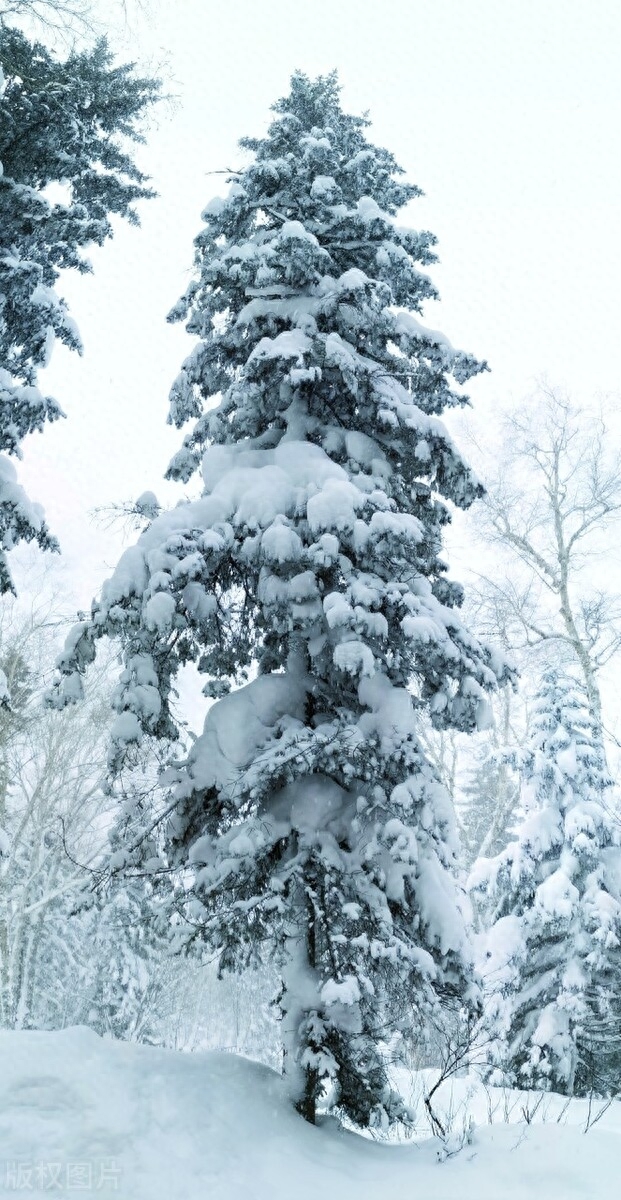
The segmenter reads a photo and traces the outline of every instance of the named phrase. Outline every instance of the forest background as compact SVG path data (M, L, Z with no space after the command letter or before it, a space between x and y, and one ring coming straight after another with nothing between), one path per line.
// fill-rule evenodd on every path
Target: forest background
M505 417L534 410L525 399L542 385L570 395L595 421L605 412L608 450L621 436L615 412L619 375L615 302L620 252L614 229L620 167L613 152L618 116L615 53L621 19L612 4L602 3L591 13L581 4L509 4L501 11L491 3L390 4L380 20L370 5L360 21L358 5L319 3L295 16L282 0L261 7L245 2L230 11L195 0L169 5L153 0L148 7L130 3L113 15L99 10L115 52L162 76L168 98L152 119L137 159L160 196L142 208L142 230L119 227L105 253L92 249L94 276L63 279L62 290L78 322L86 350L80 362L59 345L40 383L60 399L68 418L28 441L20 478L33 498L41 501L64 554L50 564L20 551L13 566L21 594L53 597L54 622L89 604L133 529L116 511L150 488L164 504L175 504L182 490L160 479L177 441L165 425L167 392L187 348L182 328L166 325L165 314L187 283L198 216L210 196L224 189L224 174L239 163L239 131L262 133L273 96L283 92L293 65L313 76L339 66L344 108L356 112L370 107L376 141L390 146L412 180L427 192L404 216L415 228L431 228L438 237L440 262L431 272L442 299L425 306L426 324L448 330L453 342L488 360L491 372L472 382L473 413L448 417L449 426L485 480L497 473ZM482 571L498 584L504 563L485 538L483 508L478 505L471 516L457 517L447 543L452 572L476 595ZM613 597L619 580L618 532L610 522L589 560L590 581ZM612 766L617 758L616 656L613 652L601 671ZM198 729L197 683L188 672L181 693L189 728ZM529 668L538 669L537 654L524 657L522 695L528 698ZM449 770L452 748L438 747Z

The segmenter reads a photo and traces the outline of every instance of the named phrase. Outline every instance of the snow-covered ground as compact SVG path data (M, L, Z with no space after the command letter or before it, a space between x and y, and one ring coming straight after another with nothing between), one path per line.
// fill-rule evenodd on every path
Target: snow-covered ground
M612 1104L587 1133L588 1102L574 1102L566 1109L560 1097L547 1097L535 1112L536 1098L517 1093L487 1092L471 1079L459 1079L439 1093L438 1112L448 1112L457 1135L463 1127L466 1104L477 1122L472 1141L458 1153L439 1162L440 1143L431 1137L401 1146L376 1142L342 1131L333 1122L311 1129L288 1108L280 1078L267 1068L231 1055L212 1053L191 1055L105 1041L83 1027L59 1033L0 1033L0 1195L23 1194L33 1197L97 1195L108 1200L288 1200L411 1200L417 1196L452 1200L617 1200L621 1173L621 1103ZM416 1075L412 1082L414 1099L422 1094L424 1078ZM523 1108L532 1121L524 1124Z

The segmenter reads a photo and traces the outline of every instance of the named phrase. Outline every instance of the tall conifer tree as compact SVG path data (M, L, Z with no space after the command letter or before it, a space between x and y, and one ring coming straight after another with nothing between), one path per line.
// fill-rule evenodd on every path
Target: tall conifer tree
M405 183L392 155L366 140L368 120L343 113L335 74L312 81L297 72L265 137L241 141L251 162L231 178L227 197L209 203L196 244L196 277L171 315L199 339L171 391L171 420L180 427L194 421L169 474L184 481L202 473L202 497L156 517L121 562L86 623L76 628L63 658L58 703L79 697L81 676L102 634L119 636L125 647L112 765L117 770L146 736L175 737L170 701L173 677L190 661L207 677L205 694L217 698L185 762L167 773L161 828L169 866L182 872L188 934L221 949L222 970L245 966L259 951L274 955L281 969L285 1061L296 1105L311 1122L327 1087L335 1105L360 1126L401 1116L404 1110L390 1089L380 1043L400 1023L421 1028L443 1003L474 1003L471 957L460 892L454 877L456 842L451 802L426 758L417 734L417 713L428 710L437 726L470 731L488 721L487 692L506 674L504 663L475 639L460 618L461 588L448 580L440 545L450 502L466 508L482 491L438 418L443 409L467 402L449 379L462 384L483 367L413 315L436 293L424 269L433 259L433 235L399 227L394 216L419 190ZM134 814L125 866L153 853L155 812Z

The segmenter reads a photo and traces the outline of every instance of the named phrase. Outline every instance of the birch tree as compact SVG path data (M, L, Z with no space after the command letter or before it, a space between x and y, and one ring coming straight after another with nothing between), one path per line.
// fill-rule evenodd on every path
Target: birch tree
M0 660L10 688L10 706L4 710L0 724L0 818L3 852L0 862L0 1022L9 1027L33 1026L42 1022L65 1023L60 1012L66 1004L62 983L71 975L74 1002L78 980L73 970L82 958L77 925L67 920L71 905L86 879L82 863L88 863L104 844L105 834L100 821L101 800L100 783L104 762L103 740L106 723L101 711L102 697L94 680L86 707L71 722L43 707L46 649L49 657L50 633L56 622L50 610L38 609L18 619L5 602L0 633Z
M167 959L157 920L157 901L151 881L140 879L102 891L96 889L97 867L109 843L109 801L102 791L109 724L109 688L107 662L90 678L84 706L70 714L51 711L43 702L60 623L52 605L25 612L6 598L0 610L0 665L10 691L10 701L0 709L0 1025L11 1028L58 1028L77 1023L87 1024L100 1033L131 1040L164 1041L185 971L181 961Z
M603 415L577 406L560 390L542 383L530 401L507 419L507 434L496 472L486 476L487 494L483 501L488 519L482 528L493 545L506 549L504 576L501 567L487 583L487 603L497 614L500 607L514 645L523 649L543 647L549 660L575 664L581 673L593 718L601 734L603 723L600 672L621 649L621 606L614 587L606 582L606 558L621 509L621 459Z

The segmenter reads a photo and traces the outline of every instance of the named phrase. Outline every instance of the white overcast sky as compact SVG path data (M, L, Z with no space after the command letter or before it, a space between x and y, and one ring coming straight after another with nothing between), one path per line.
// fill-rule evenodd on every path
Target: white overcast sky
M476 434L484 441L492 413L522 398L542 373L585 400L620 388L621 242L619 234L621 5L618 0L314 0L154 0L145 17L135 13L116 41L123 56L166 67L166 87L177 95L176 105L158 113L139 158L160 196L142 207L142 229L119 228L113 242L93 255L95 276L61 281L86 345L82 360L58 347L42 383L61 401L69 419L30 439L21 475L32 497L41 501L63 546L65 573L78 603L86 605L118 556L119 535L101 530L89 516L93 507L136 497L147 488L169 503L183 492L159 481L181 435L165 426L168 389L192 343L181 327L167 326L164 316L187 284L202 207L225 184L213 171L237 165L236 139L265 130L271 103L286 91L289 76L296 67L314 75L338 68L347 110L371 112L373 140L388 147L426 194L405 214L406 223L435 231L441 261L431 272L442 296L423 316L459 346L487 359L492 372L471 386Z

